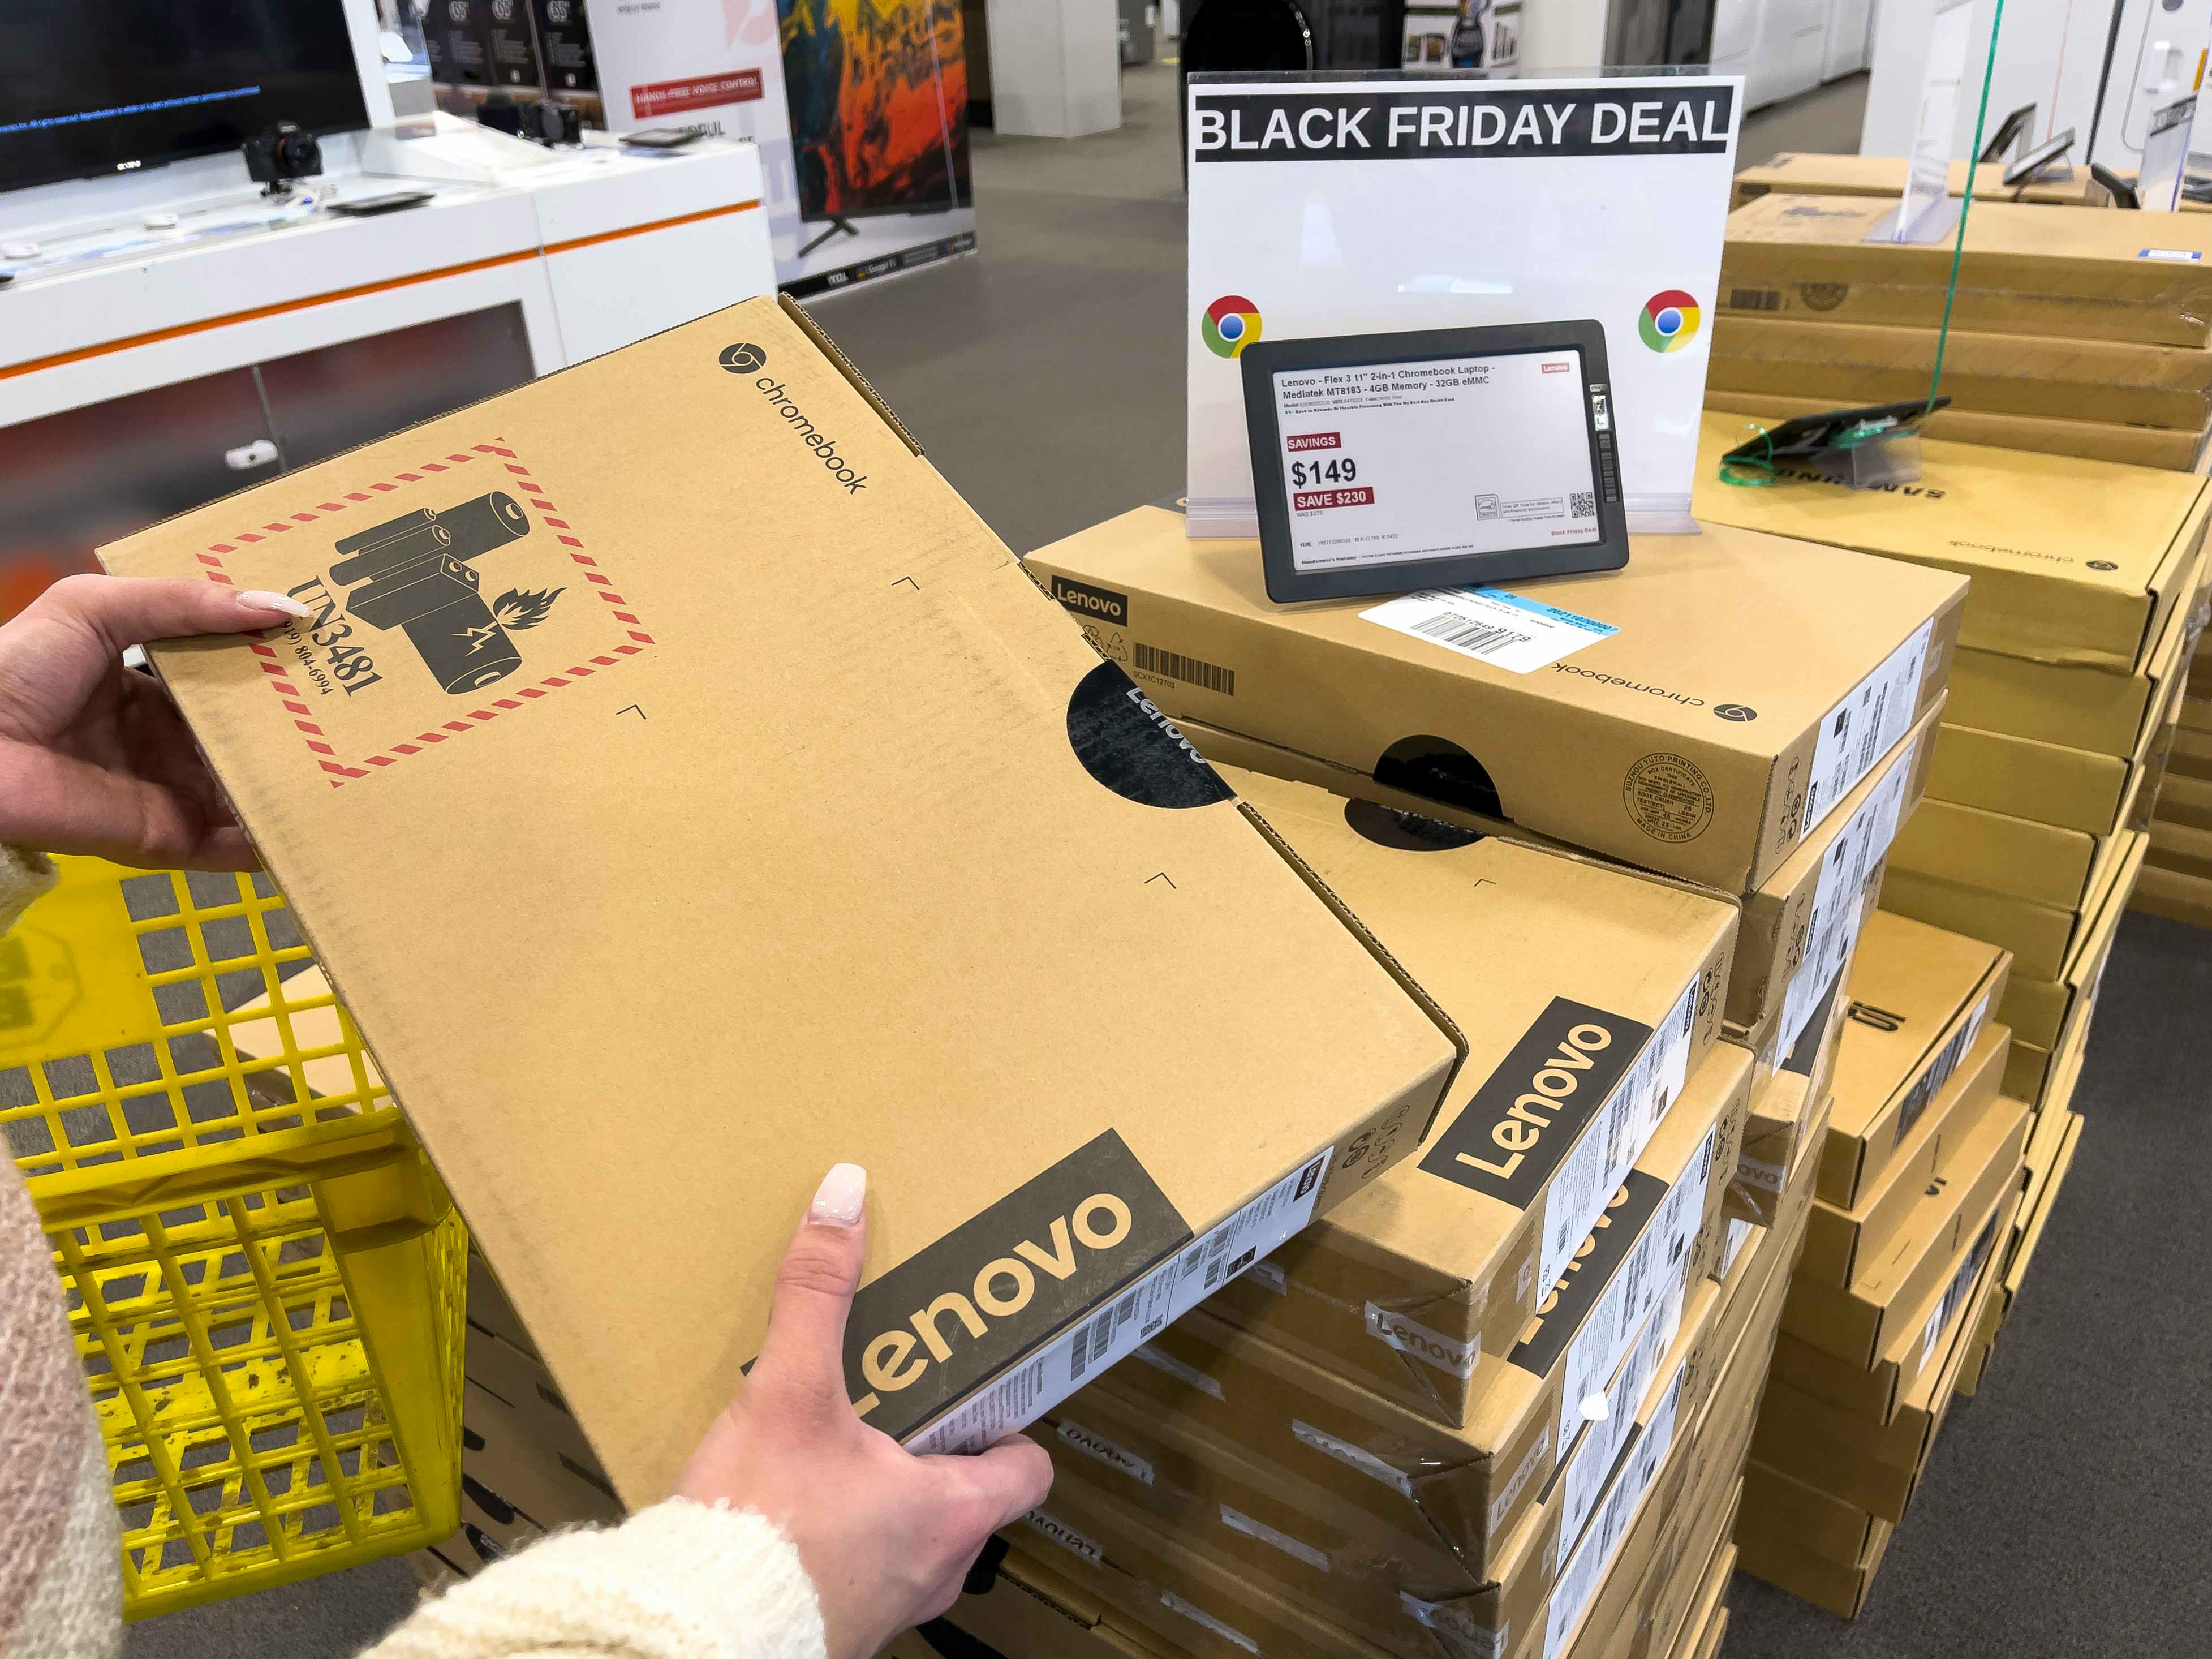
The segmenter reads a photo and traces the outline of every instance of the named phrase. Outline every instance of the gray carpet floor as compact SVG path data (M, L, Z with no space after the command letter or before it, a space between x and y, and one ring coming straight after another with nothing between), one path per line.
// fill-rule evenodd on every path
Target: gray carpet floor
M2089 1118L2069 1180L1981 1394L1958 1407L1863 1617L1850 1626L1740 1575L1726 1651L1733 1659L2059 1659L2059 1656L2204 1652L2212 1609L2201 1494L2212 1484L2212 1342L2203 1310L2212 1259L2202 1198L2212 1145L2212 933L2137 915L2122 929L2076 1106ZM1025 552L1133 505L1182 493L1183 234L1172 70L1158 65L1127 76L1122 130L1074 143L978 137L974 164L981 254L820 301L814 313L911 427L940 470L1017 551ZM133 1626L126 1659L344 1659L404 1613L415 1594L410 1569L391 1560L292 1588ZM1740 149L1746 164L1787 149L1856 151L1864 81L1854 78L1749 118Z

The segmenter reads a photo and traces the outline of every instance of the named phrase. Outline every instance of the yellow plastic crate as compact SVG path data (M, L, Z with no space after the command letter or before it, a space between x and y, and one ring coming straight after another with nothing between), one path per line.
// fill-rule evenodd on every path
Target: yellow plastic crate
M122 1513L126 1615L134 1619L293 1581L444 1539L458 1527L466 1232L267 877L132 872L92 860L69 860L60 885L0 940L0 1127L51 1238Z

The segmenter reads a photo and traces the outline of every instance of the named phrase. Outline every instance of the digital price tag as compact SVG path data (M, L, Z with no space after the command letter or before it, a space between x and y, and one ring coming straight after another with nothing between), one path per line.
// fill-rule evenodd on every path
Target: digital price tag
M1622 568L1629 558L1602 325L1586 321L1254 343L1240 355L1267 593L1278 603L1489 584L1517 578Z

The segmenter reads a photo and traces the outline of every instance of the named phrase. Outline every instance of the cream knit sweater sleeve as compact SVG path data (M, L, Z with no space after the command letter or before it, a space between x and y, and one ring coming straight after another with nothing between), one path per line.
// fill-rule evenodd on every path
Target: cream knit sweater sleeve
M825 1659L823 1628L817 1595L792 1542L759 1513L672 1499L641 1511L617 1527L556 1533L430 1600L361 1659Z

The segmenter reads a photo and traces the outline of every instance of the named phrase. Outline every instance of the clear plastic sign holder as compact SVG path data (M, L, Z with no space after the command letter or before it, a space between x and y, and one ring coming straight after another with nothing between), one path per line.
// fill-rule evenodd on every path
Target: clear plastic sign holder
M1897 208L1867 236L1866 240L1923 244L1938 242L1960 225L1966 198L1950 194L1951 152L1967 65L1974 8L1972 0L1951 0L1935 11L1905 187ZM1988 88L1985 76L1982 94L1985 106ZM1978 139L1970 156L1979 155L1978 119Z

